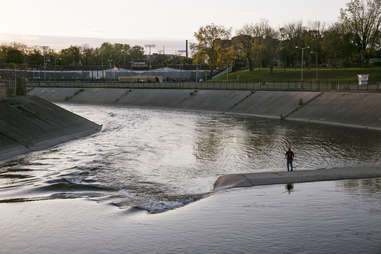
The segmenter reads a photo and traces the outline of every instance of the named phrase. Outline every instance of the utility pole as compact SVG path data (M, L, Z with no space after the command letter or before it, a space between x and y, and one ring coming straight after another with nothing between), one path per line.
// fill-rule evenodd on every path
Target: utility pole
M316 80L318 80L318 52L316 51L312 51L311 54L315 54L315 67L316 71L315 69L316 73L315 74Z
M46 51L48 48L48 46L42 46L43 52L43 58L44 64L43 62L44 68L44 80L46 80L46 64L47 66L46 57Z
M305 49L309 49L310 48L308 45L307 47L301 48L300 49L302 50L301 61L301 79L302 83L304 79L303 75L304 59L304 51ZM294 48L299 49L299 47L297 46Z
M188 47L189 49L188 44L188 40L186 40L186 58L187 60L189 56L188 51Z
M153 47L154 49L156 45L154 44L148 44L144 46L149 49L149 58L148 56L149 61L148 59L149 64L147 65L149 65L149 69L151 69L151 50Z

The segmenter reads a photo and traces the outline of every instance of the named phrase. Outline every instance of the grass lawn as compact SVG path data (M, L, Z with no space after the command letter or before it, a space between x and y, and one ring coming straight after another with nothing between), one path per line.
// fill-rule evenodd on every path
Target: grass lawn
M257 68L252 72L245 70L238 71L213 79L212 82L261 82L290 82L301 81L301 68L274 68L273 73L270 73L269 68ZM323 82L357 82L358 80L357 74L370 74L369 79L370 83L381 81L381 67L373 67L371 68L322 68L318 69L318 81ZM303 73L304 81L316 81L316 68L304 68Z

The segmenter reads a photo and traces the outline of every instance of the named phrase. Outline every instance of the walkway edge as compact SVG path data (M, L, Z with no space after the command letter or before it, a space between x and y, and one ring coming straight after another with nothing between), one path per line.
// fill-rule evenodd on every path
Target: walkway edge
M270 172L260 173L238 174L233 174L221 176L218 178L214 185L214 190L216 191L233 188L248 187L267 185L283 184L328 181L355 179L381 178L381 167L359 167L357 168L338 168L328 169L308 170L289 172Z

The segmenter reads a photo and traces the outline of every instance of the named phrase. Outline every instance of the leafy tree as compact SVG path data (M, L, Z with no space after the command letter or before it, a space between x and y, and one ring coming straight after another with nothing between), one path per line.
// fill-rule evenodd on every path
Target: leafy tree
M200 61L206 61L209 65L212 70L215 70L218 64L218 53L216 47L215 40L229 40L231 36L231 28L228 29L222 26L219 26L212 23L212 24L204 26L199 28L198 32L194 33L194 35L198 43L193 45L192 48L194 52L194 56L197 63L204 63Z
M233 37L232 42L233 40L233 46L236 53L237 58L243 57L247 62L250 71L253 71L254 69L253 51L254 49L253 41L252 37L241 30L237 36Z
M297 65L298 59L298 52L295 47L307 47L303 39L303 34L306 29L301 21L296 23L291 23L287 24L279 29L280 37L280 44L278 45L277 52L281 61L288 67L293 67Z
M129 58L133 61L143 60L145 58L144 55L144 48L140 46L135 46L131 48L128 51Z
M336 23L330 27L327 31L325 31L321 45L322 49L322 57L324 57L327 64L331 66L338 66L347 65L351 63L356 62L357 50L355 46L351 41L352 35L351 33L347 33L341 23Z
M24 56L22 52L22 51L19 50L15 48L11 47L9 47L6 52L6 63L22 64L24 60Z
M231 40L219 40L219 39L214 41L214 45L213 47L216 52L216 67L220 69L224 69L228 66L232 66L235 58L235 54Z
M357 48L363 62L367 62L369 55L369 50L375 47L380 37L381 21L381 0L351 0L347 5L346 9L341 9L341 16L340 18L347 32L353 33L353 43Z
M59 54L63 65L69 65L76 66L81 64L81 56L80 52L81 52L80 48L76 46L71 46L71 47L61 50Z
M43 58L44 58L40 50L36 49L34 49L29 52L30 53L26 56L26 60L28 64L33 65L42 65L44 60Z
M268 21L262 21L255 24L249 24L245 25L242 29L238 31L238 36L234 38L234 44L236 45L237 53L246 57L247 61L249 65L249 70L252 71L254 70L254 64L261 66L270 66L271 71L274 64L275 54L276 49L278 45L278 34L268 23Z

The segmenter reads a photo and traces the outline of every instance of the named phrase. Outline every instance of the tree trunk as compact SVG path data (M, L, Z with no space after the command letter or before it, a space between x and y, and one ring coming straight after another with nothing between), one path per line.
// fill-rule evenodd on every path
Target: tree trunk
M254 71L254 66L253 61L250 56L247 56L247 58L249 66L249 70L250 72Z

